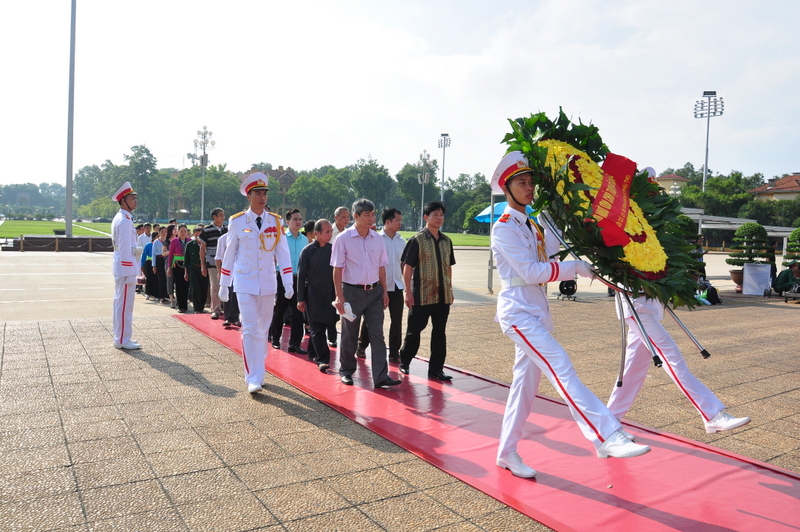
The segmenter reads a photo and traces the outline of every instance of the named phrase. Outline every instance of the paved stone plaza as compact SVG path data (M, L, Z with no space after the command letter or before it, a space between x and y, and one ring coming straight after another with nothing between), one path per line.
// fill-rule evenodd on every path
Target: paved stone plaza
M465 485L270 375L266 393L252 397L243 389L240 357L173 318L172 310L137 299L134 311L135 336L145 347L139 352L122 352L111 347L110 257L103 254L1 253L0 296L0 530L353 530L415 530L471 531L547 530L542 526ZM718 394L734 415L753 417L753 423L732 433L706 435L699 416L661 369L652 368L628 419L800 473L800 372L795 337L800 306L777 299L735 295L721 255L710 255L709 272L725 303L677 313L713 356L705 361L669 317L664 323L682 347L692 372ZM450 314L448 364L509 382L514 348L494 322L493 297L486 293L487 250L456 250L457 303ZM580 282L577 301L550 300L559 339L572 356L581 379L604 401L610 393L619 367L620 329L604 287ZM539 393L557 396L545 380ZM527 461L536 468L535 455ZM420 354L427 355L426 340Z

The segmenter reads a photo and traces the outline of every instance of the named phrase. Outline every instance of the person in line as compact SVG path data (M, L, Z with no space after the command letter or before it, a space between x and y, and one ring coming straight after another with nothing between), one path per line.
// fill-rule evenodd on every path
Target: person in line
M153 246L158 236L158 232L152 232L150 236L150 241L144 246L141 261L141 273L146 277L145 292L145 298L147 301L152 300L157 300L158 296L158 280L153 258Z
M341 232L345 230L350 222L350 212L347 207L343 206L335 208L332 231L332 242ZM329 325L327 332L329 346L335 348L339 345L337 341L338 337L336 324ZM337 313L337 323L340 319Z
M227 328L232 326L241 327L240 315L236 293L232 285L229 290L229 298L227 302L222 303L224 318L222 325ZM217 249L215 257L216 267L216 271L220 272L225 253L227 246L228 233L226 231L217 241Z
M277 283L273 265L278 262L285 288L284 295L287 299L293 298L292 281L292 268L288 245L284 236L280 216L266 211L268 195L268 178L263 172L256 172L244 178L239 192L248 199L249 208L230 217L228 224L228 236L221 271L219 298L226 303L229 298L229 289L234 282L241 314L244 378L249 393L253 394L263 390L267 347L267 332L272 319Z
M316 221L314 231L315 239L303 249L299 257L298 278L297 307L302 312L307 314L311 332L308 347L309 356L317 364L319 371L326 373L330 363L330 350L326 337L327 327L336 321L336 311L331 304L335 298L335 290L333 282L333 270L331 264L331 253L332 225L326 218Z
M357 368L355 353L357 346L359 328L362 317L367 321L370 335L372 375L375 388L386 388L402 383L388 376L388 364L383 331L384 311L389 301L386 289L385 267L388 261L381 236L371 229L375 222L375 208L373 203L366 199L360 199L353 203L352 210L355 221L352 227L346 229L334 240L331 263L336 296L335 307L340 316L346 314L345 303L348 303L355 317L354 321L342 320L342 343L339 355L341 381L346 385L353 385L353 375Z
M212 223L205 227L199 237L200 246L203 259L203 275L207 277L210 287L211 319L218 320L222 312L222 306L218 296L219 288L219 274L216 264L215 257L219 238L227 232L227 228L224 224L225 214L223 208L216 208L211 211Z
M660 301L643 297L635 298L633 305L647 334L663 363L663 368L702 417L706 433L712 433L730 430L740 427L750 422L748 417L738 418L731 416L717 396L691 373L681 353L680 349L661 323L663 316L663 305ZM628 325L627 344L621 387L614 386L607 407L618 420L622 420L641 389L650 366L651 354L636 323L628 303L623 300L623 316L617 318L623 318Z
M138 195L132 188L130 182L125 182L115 193L111 198L119 203L120 209L113 218L111 226L111 237L114 248L112 263L112 271L115 281L115 293L113 301L113 309L112 322L115 348L132 350L141 348L140 344L132 339L132 317L134 297L137 276L140 269L139 257L143 250L137 246L136 232L132 219L132 212L136 209L138 202Z
M144 248L145 245L151 242L151 227L152 227L150 223L147 223L137 226L137 234L138 232L137 240L139 247ZM141 231L142 232L138 233L139 227L141 227Z
M158 291L157 299L163 304L168 305L169 301L167 289L166 262L166 257L164 254L167 231L167 226L160 226L158 233L158 237L153 243L152 251L154 262L154 271L157 277Z
M167 276L173 278L178 313L185 313L188 309L188 295L189 285L185 270L185 249L188 242L188 227L184 224L178 225L178 237L171 240L167 261Z
M555 236L545 232L529 219L525 209L533 200L534 176L527 160L521 152L515 151L506 155L497 167L491 182L492 192L505 194L508 204L503 214L494 224L491 239L491 248L497 267L502 287L498 295L496 320L504 333L514 342L516 352L512 382L503 419L496 463L518 477L533 478L537 471L525 464L516 450L529 414L543 373L566 402L583 435L594 445L598 457L633 457L649 452L649 447L633 443L621 429L620 423L608 409L579 379L567 353L551 334L554 326L550 313L545 283L575 279L575 274L587 277L595 275L585 261L557 262L550 258L560 249Z
M177 224L170 223L167 227L167 233L162 252L165 263L165 271L167 287L167 294L171 308L176 309L175 288L174 278L169 273L170 266L169 261L169 254L172 241L177 238Z
M419 350L421 333L427 326L429 318L432 324L428 378L446 381L452 380L452 376L445 374L443 370L447 352L446 327L453 299L452 280L452 267L455 263L452 241L440 231L444 221L445 207L441 202L435 201L425 205L423 209L424 229L409 239L401 257L404 282L408 289L405 296L405 303L409 310L406 333L400 352L400 372L409 375L411 361L415 358Z
M382 237L386 250L388 262L386 268L386 277L389 299L390 328L389 333L389 361L400 362L400 351L402 340L402 326L404 301L404 288L403 269L401 258L406 245L406 240L398 233L402 227L403 217L401 212L395 208L385 208L381 215L383 227L379 233ZM357 358L365 358L365 351L369 344L369 334L365 321L361 329L358 348L356 354Z
M185 245L185 280L189 283L194 312L197 313L204 313L204 309L207 298L208 281L207 280L207 271L204 267L204 256L199 238L203 231L201 227L195 227L193 234L194 238Z
M280 349L283 329L284 314L287 308L291 308L291 320L288 352L292 353L307 354L306 350L301 347L303 336L303 314L297 307L295 298L288 300L279 297L276 302L270 332L271 341L273 349ZM290 291L296 294L297 288L297 277L299 256L303 248L308 244L308 240L300 231L303 225L301 212L297 209L291 209L286 214L288 230L285 234L285 240L289 249L293 273ZM281 273L277 270L276 275L278 292L284 291Z
M302 234L307 237L308 244L314 241L315 230L316 220L307 220L303 225Z

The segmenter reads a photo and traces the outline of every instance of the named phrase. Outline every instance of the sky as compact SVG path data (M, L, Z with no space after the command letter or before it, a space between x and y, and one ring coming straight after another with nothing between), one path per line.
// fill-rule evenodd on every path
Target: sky
M597 125L610 150L661 172L690 162L698 169L704 164L707 120L693 117L693 106L706 90L715 90L725 103L724 115L710 119L708 167L715 172L763 173L766 178L800 171L800 31L800 3L793 1L518 0L492 2L472 0L387 1L159 0L77 0L74 154L73 173L86 165L121 164L133 145L147 145L162 169L187 167L197 130L207 125L216 144L208 159L238 173L261 161L302 171L328 165L343 167L371 157L395 174L427 149L442 167L443 151L436 146L442 132L452 138L443 163L447 178L480 172L490 177L506 149L501 140L509 130L507 120L541 111L553 117L561 106L570 118ZM70 0L42 0L7 4L0 22L0 161L0 184L66 182Z

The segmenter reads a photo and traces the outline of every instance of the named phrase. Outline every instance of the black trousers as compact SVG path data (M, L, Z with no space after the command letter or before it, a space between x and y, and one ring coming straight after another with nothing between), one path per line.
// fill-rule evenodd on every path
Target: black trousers
M297 289L297 277L293 276L293 285L294 295L291 299L287 299L284 295L284 286L280 274L276 274L278 283L278 287L275 299L275 305L272 323L270 329L270 334L273 343L280 343L283 327L283 316L288 306L291 306L291 324L290 331L289 346L300 347L303 336L304 329L303 325L304 321L302 312L297 309L296 299Z
M146 278L145 293L147 295L154 298L157 298L159 294L158 285L158 281L157 274L153 272L153 265L151 260L147 260L143 269Z
M327 342L327 330L329 325L325 323L320 323L310 322L310 336L308 344L308 349L309 357L319 364L330 364L330 349Z
M442 370L446 359L446 327L451 304L438 303L427 305L414 305L408 314L407 329L403 345L400 350L401 364L407 366L417 355L420 344L420 332L426 328L429 318L432 323L431 342L430 346L431 352L429 366L429 375Z
M184 279L185 269L181 266L176 265L172 267L171 273L174 281L175 292L175 296L177 300L177 309L185 311L188 309L188 297L189 283Z
M168 299L167 285L166 266L165 267L166 261L165 257L161 256L156 256L156 262L157 274L156 272L158 286L157 295L158 299Z
M189 266L188 268L190 288L191 286L193 308L196 313L202 311L205 305L208 293L208 278L203 276L199 266Z
M388 342L389 356L393 358L399 356L402 339L402 318L404 306L404 291L400 288L393 291L388 292L389 300L390 325ZM364 321L361 328L358 347L365 350L369 344L369 333L367 329L366 321Z
M223 303L223 314L226 322L233 323L240 321L238 299L233 285L229 289L229 296L228 301Z

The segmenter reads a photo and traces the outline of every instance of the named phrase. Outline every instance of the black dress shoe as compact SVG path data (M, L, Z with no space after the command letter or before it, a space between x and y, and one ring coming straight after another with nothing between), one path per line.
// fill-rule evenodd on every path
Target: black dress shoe
M336 348L337 346L337 341L329 341L328 343L330 347Z
M448 375L447 375L442 371L441 370L436 372L428 374L429 379L434 379L439 380L448 381L452 380L452 376Z
M342 375L341 378L341 382L346 385L352 386L353 384L353 380L351 376L347 375Z
M271 344L274 349L280 350L281 348L281 346L279 342L272 342L272 344Z
M407 375L411 374L410 373L409 367L410 366L401 364L399 367L399 371L404 374Z
M307 350L297 346L293 346L291 344L288 348L288 353L308 354Z
M361 359L365 359L366 357L365 349L361 348L358 348L355 354L356 357Z
M388 377L382 381L375 386L377 388L388 389L389 387L398 385L402 383L402 381L393 379L389 377Z

